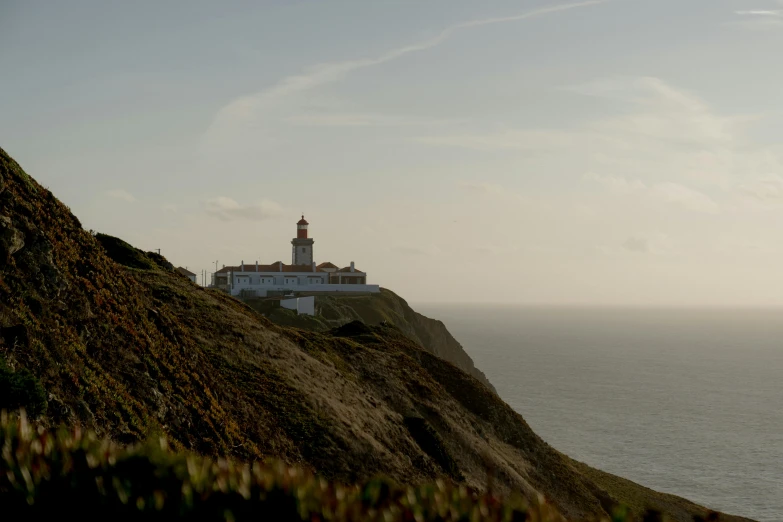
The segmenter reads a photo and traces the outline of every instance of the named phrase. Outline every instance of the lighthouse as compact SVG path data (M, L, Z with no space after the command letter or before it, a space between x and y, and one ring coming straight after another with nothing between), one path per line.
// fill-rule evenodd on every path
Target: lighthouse
M303 265L312 266L314 258L313 255L313 246L314 240L308 237L308 223L305 219L303 214L301 218L297 223L297 236L291 241L292 245L292 265Z

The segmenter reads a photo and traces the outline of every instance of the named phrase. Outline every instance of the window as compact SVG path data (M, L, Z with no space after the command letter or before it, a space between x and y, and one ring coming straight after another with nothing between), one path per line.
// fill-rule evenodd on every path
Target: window
M305 247L302 247L301 250L302 253L305 253L306 251Z

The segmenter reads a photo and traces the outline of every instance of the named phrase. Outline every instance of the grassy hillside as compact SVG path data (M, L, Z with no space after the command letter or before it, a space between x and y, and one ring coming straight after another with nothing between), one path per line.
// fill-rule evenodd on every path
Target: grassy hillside
M413 310L405 300L390 290L383 288L379 294L360 296L315 296L316 316L298 315L293 311L277 306L275 302L258 299L252 299L245 302L275 323L313 331L325 331L357 320L369 325L379 325L383 323L389 323L397 327L409 338L431 353L451 363L470 374L494 391L493 387L481 370L475 367L473 361L456 339L452 336L441 321L429 318Z
M3 515L14 519L51 517L57 520L65 511L88 520L135 519L147 521L198 520L258 520L293 521L300 520L346 521L459 521L463 520L560 522L562 518L551 505L480 493L441 481L419 486L400 485L380 477L355 485L333 483L278 461L249 464L222 459L212 460L190 454L170 452L163 438L125 449L78 430L59 430L56 434L35 428L23 420L3 416L0 420L0 467L9 472L0 475L0 498Z
M519 415L474 377L424 349L393 325L367 326L357 321L326 332L311 332L274 324L249 307L222 293L204 289L179 274L160 256L140 251L119 240L86 232L69 210L0 150L0 358L8 370L2 373L13 394L0 396L0 408L35 407L41 427L80 426L125 445L165 435L174 449L247 462L276 458L329 479L355 484L381 474L401 484L418 484L440 479L483 490L491 483L494 491L535 499L541 494L568 518L604 515L617 502L638 506L652 504L665 496L577 465L542 441ZM671 511L676 520L688 520L692 514L705 515L706 509L684 502L684 511Z

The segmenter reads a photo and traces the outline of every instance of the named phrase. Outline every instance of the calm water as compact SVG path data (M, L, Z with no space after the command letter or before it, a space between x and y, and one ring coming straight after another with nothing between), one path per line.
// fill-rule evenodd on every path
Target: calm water
M579 460L660 491L676 494L720 510L765 521L783 521L783 310L634 310L418 305L417 311L442 320L492 382L501 396L551 445Z

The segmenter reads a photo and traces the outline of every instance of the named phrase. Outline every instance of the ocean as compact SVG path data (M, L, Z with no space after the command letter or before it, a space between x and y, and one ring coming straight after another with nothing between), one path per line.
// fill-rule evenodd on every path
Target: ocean
M571 457L656 490L681 496L715 509L764 521L783 521L783 309L631 309L419 304L414 308L425 315L442 320L496 388L500 396L527 420L531 427L550 444Z

